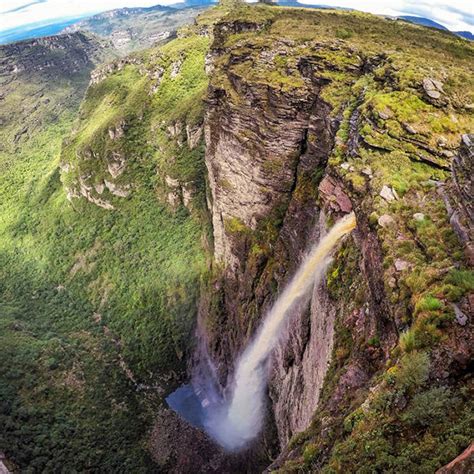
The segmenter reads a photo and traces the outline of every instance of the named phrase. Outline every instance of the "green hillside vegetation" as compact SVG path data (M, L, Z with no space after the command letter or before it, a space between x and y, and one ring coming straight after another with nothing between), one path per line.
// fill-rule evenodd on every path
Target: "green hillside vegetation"
M78 102L72 97L59 112L44 108L30 137L1 152L0 221L0 345L3 351L0 372L0 449L27 472L101 470L135 472L149 471L151 464L146 453L147 427L153 418L150 410L157 402L157 386L162 390L182 371L195 318L200 279L206 272L206 255L202 245L206 219L203 203L204 195L197 185L191 212L182 206L172 210L163 197L164 171L184 181L203 182L203 145L193 150L179 146L163 132L168 124L181 119L194 124L202 119L201 99L205 90L204 55L208 39L192 36L169 43L162 51L150 50L140 60L140 66L129 66L89 89L79 112L79 119L74 119ZM114 211L102 209L84 200L68 201L61 179L60 162L74 162L82 149L92 150L99 158L87 163L100 179L107 150L108 126L126 119L129 126L117 149L127 154L127 172L121 178L134 186L129 198L116 198ZM151 95L149 81L137 72L142 66L162 66L165 71L160 88ZM12 111L29 95L28 88L17 87L16 94L7 98ZM185 56L180 72L172 79L169 71L174 59ZM69 97L59 85L49 93ZM170 154L180 151L174 164L169 162ZM74 178L63 174L65 185ZM75 132L68 138L72 123Z

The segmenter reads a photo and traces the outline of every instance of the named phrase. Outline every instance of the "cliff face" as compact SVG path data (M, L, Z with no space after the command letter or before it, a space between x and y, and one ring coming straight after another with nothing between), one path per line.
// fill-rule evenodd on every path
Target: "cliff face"
M273 467L310 469L337 462L340 470L356 462L343 443L360 443L366 431L391 417L413 442L403 414L415 397L429 397L432 389L458 390L458 379L466 373L471 352L463 342L457 349L447 340L468 337L470 284L456 283L466 264L442 199L443 183L451 183L450 166L463 134L472 126L470 95L465 96L458 78L472 54L470 48L449 75L441 52L425 71L422 48L405 55L385 52L386 37L394 39L400 27L367 17L364 22L375 38L386 27L385 36L367 46L361 32L346 32L351 40L332 39L327 30L309 33L323 17L327 24L344 22L344 14L307 13L257 9L255 13L219 22L214 29L214 42L206 63L211 78L205 119L206 153L216 261L220 269L201 311L206 324L210 355L216 362L222 386L231 379L234 362L309 247L340 214L355 210L359 227L339 248L323 282L315 289L309 308L299 308L289 319L288 330L274 356L269 391L269 420L264 443L271 441L274 424L283 454ZM453 167L459 171L456 197L466 192L466 139ZM406 366L418 357L427 372L412 386L401 381ZM357 409L371 421L343 433L343 419ZM382 398L392 398L386 407L371 408ZM300 20L298 33L289 32L290 25ZM449 370L442 369L438 356L442 353ZM417 37L419 29L409 27L408 36ZM399 462L417 463L416 455ZM396 440L393 456L404 442ZM457 405L456 420L465 416ZM447 460L446 452L435 459ZM438 42L439 52L446 46Z
M206 118L206 160L212 197L212 210L216 260L225 266L222 287L228 330L216 330L216 339L225 341L228 346L218 347L218 358L223 368L233 370L224 361L235 360L239 351L254 332L256 325L273 300L275 288L280 288L294 271L305 252L325 231L327 217L332 213L349 212L353 208L346 187L339 177L330 177L327 165L342 117L333 113L331 105L323 99L325 87L334 82L327 77L328 70L337 70L341 76L356 79L364 74L365 61L341 44L311 43L302 54L291 42L269 42L257 47L245 39L236 47L222 48L222 32L258 31L258 25L219 24L216 33L218 49L211 52L210 63L214 68L208 102L209 106ZM277 350L270 392L280 444L285 446L293 434L306 428L312 419L331 357L336 312L347 311L351 301L338 302L331 299L324 283L316 287L309 309L301 308L292 316L289 333ZM373 282L375 298L380 300L384 296L377 281L381 274L375 269L381 265L380 255L365 265L373 270L366 281ZM328 50L336 52L348 63L343 65L320 61L320 55ZM367 379L365 363L352 367L356 378ZM358 242L367 249L367 260L371 259L371 238L367 235ZM275 67L279 58L285 58L284 72ZM252 77L250 70L257 70L261 75ZM393 339L393 334L388 331L384 338ZM373 306L383 320L380 308ZM318 184L322 192L318 197Z
M79 72L84 73L94 65L100 57L100 44L88 36L82 33L75 33L18 42L1 46L0 65L0 74L4 77L10 74L26 74L30 77L37 75L44 75L53 79L58 73L72 75Z
M90 73L98 63L107 57L107 43L79 33L24 41L0 46L0 101L1 107L0 118L2 142L0 150L10 151L33 136L54 121L59 121L62 115L74 111L78 108L88 84Z

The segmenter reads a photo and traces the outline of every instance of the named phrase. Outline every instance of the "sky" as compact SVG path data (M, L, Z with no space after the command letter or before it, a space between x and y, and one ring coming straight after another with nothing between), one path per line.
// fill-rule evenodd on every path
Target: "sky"
M168 4L175 3L179 0L0 0L0 31L16 28L33 24L45 24L52 23L59 19L77 17L121 7L151 6L157 4ZM474 33L474 0L320 0L299 0L303 3L309 4L315 3L352 8L372 13L388 15L407 15L422 16L438 22L454 31L470 31Z

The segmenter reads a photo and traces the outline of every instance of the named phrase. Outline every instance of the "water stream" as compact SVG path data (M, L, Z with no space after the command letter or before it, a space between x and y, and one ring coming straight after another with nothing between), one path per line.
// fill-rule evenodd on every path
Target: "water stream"
M260 433L263 424L269 357L279 341L284 325L285 319L295 305L308 297L316 279L324 272L332 251L342 237L353 230L356 225L355 215L351 213L336 223L311 251L304 260L295 274L264 319L254 338L238 359L229 398L225 400L216 393L215 385L212 380L203 384L201 379L192 389L191 385L182 387L168 398L168 405L195 426L202 427L220 444L229 451L235 451L243 448Z

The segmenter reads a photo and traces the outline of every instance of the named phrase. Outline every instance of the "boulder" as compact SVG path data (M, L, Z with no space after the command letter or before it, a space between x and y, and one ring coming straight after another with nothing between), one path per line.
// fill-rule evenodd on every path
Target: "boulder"
M392 117L392 115L393 115L391 111L387 109L378 112L379 117L384 120L386 120Z
M396 199L396 195L393 189L386 185L383 185L383 186L380 192L380 196L385 200L389 202L393 201Z
M125 123L126 122L122 121L116 125L108 129L108 133L111 140L115 140L119 139L124 136L125 130Z
M321 182L319 186L319 191L324 200L328 203L331 208L337 212L341 211L342 212L347 213L352 211L352 205L351 201L347 195L343 190L342 186L329 176L325 176L325 177Z
M120 197L127 197L130 193L128 186L124 187L120 187L120 186L116 184L106 180L104 180L105 187L107 187L110 192L114 195Z
M468 317L462 312L458 305L454 304L452 306L454 310L457 323L461 325L461 326L465 326L466 325L468 321Z
M424 79L423 80L423 88L428 97L432 98L433 99L439 99L444 92L442 83L434 79L430 78L426 78Z

